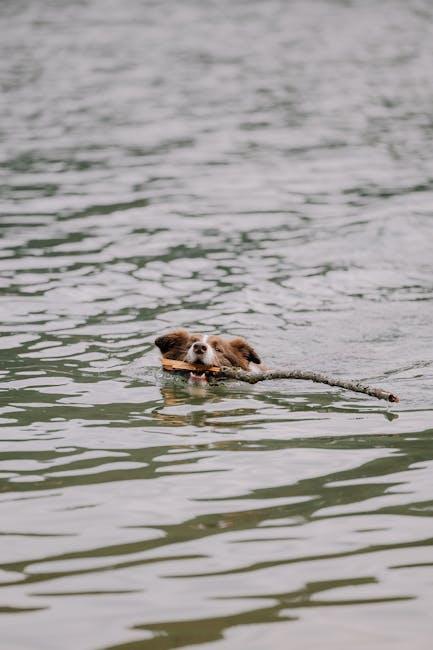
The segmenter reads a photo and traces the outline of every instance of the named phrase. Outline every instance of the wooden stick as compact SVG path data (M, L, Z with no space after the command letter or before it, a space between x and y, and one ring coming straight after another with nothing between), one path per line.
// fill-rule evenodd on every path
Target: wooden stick
M163 370L182 372L195 372L209 374L223 378L228 378L252 384L267 380L278 379L285 379L306 380L338 387L355 392L366 394L373 397L395 403L400 401L398 396L381 388L373 387L355 381L333 378L321 373L299 370L286 370L282 369L255 373L248 372L238 368L230 367L204 366L173 360L162 358Z
M208 366L193 364L186 362L175 360L163 358L161 359L162 365L164 370L170 371L185 372L193 372L210 374L214 375L221 374L221 367L215 366Z
M368 386L356 381L332 378L324 374L309 371L295 370L282 370L268 371L255 374L234 368L226 367L221 368L221 376L238 380L253 384L262 381L274 379L285 379L308 380L318 383L322 383L331 386L336 386L348 390L369 395L378 399L382 399L391 402L399 402L400 400L398 396L381 388Z

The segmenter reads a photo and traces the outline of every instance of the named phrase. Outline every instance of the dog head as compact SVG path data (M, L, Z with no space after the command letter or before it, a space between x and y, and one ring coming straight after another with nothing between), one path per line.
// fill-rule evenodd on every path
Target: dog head
M261 360L251 345L244 339L240 337L226 340L219 336L195 334L180 329L161 336L155 340L155 344L161 351L164 358L188 362L205 366L230 366L249 370L250 363L260 364Z

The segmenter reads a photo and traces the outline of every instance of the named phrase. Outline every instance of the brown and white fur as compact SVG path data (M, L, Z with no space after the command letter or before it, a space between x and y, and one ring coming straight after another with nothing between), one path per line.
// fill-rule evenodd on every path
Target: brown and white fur
M178 329L157 338L154 343L160 350L164 358L183 361L202 366L205 371L205 366L230 366L253 372L259 372L266 369L256 351L245 339L238 337L227 340L215 335L194 334L182 329ZM205 381L205 375L197 375L191 372L190 381Z

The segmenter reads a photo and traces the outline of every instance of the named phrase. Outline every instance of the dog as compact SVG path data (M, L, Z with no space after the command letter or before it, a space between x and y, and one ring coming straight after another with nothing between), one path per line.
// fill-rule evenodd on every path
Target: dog
M155 341L155 345L160 349L163 358L182 361L201 366L205 370L206 366L215 366L219 367L230 366L252 372L260 372L266 370L266 368L255 350L245 339L238 337L227 340L215 335L208 335L191 333L183 329L178 329L158 337ZM207 382L205 371L202 374L190 373L190 382L198 381Z

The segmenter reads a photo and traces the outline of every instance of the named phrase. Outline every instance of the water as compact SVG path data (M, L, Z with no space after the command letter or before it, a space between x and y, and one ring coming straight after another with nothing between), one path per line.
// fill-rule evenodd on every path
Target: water
M0 78L1 272L0 621L2 650L159 650L191 646L220 650L347 649L428 649L432 633L432 515L433 123L433 6L426 1L235 1L3 1L1 5ZM204 397L191 394L181 380L161 377L154 335L180 325L201 331L247 336L269 365L294 366L364 380L401 394L399 406L305 382L218 385Z

